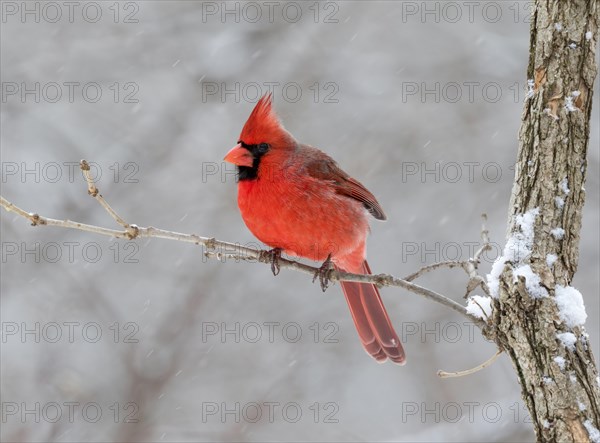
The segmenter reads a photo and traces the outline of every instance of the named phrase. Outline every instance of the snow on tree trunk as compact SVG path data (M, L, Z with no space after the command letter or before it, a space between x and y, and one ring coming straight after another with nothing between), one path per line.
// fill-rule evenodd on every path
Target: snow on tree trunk
M493 326L488 334L512 359L539 441L582 442L600 442L600 417L598 372L584 326L586 316L582 295L570 285L578 266L581 221L585 198L586 158L589 138L593 85L597 72L595 58L598 39L598 5L596 0L537 0L533 11L530 38L530 57L528 69L529 93L525 104L519 138L519 148L509 212L507 244L503 255L495 264L488 278L491 293L495 296ZM584 296L596 297L597 293Z

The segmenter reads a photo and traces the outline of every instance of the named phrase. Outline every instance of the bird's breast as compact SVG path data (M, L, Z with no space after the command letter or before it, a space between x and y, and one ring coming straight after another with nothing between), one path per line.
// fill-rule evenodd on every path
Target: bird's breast
M346 255L364 247L368 227L367 214L361 203L353 199L337 194L328 182L305 176L296 175L291 173L263 177L253 180L240 181L238 185L238 204L244 221L252 233L261 241L271 247L283 248L287 253L323 262L331 252L333 257Z

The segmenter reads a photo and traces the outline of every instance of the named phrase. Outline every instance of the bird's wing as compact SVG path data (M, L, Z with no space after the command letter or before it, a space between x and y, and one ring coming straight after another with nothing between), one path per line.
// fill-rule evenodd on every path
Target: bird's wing
M351 177L339 167L333 159L321 151L309 146L303 146L307 159L304 170L309 176L320 180L329 181L333 185L335 190L338 194L347 196L361 202L364 206L376 219L383 220L387 218L381 206L372 193L365 188L361 183Z

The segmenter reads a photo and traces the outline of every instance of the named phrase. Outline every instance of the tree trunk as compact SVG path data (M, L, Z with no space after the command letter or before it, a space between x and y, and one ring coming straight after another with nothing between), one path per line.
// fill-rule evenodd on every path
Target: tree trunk
M580 442L589 441L600 442L600 416L598 371L583 324L585 316L579 292L569 286L578 267L581 220L585 198L586 158L589 136L594 81L597 73L595 56L598 39L598 9L596 0L536 0L532 18L528 75L530 90L525 105L519 137L519 148L509 212L507 243L503 256L496 262L488 279L491 292L496 297L492 331L489 335L509 354L518 375L524 400L529 410L539 441Z

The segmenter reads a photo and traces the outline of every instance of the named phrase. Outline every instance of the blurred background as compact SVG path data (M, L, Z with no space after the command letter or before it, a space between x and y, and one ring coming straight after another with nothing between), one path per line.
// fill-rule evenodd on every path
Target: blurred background
M526 95L530 8L528 2L249 2L143 1L121 2L2 2L1 118L2 196L29 212L113 228L118 227L88 194L77 163L87 158L103 197L129 222L259 247L239 216L234 169L222 163L259 96L272 90L275 108L287 129L300 140L325 150L375 194L388 215L387 223L373 222L367 253L373 271L403 276L438 260L467 259L480 244L480 213L487 212L493 251L483 257L482 270L486 273L503 246L522 106ZM404 341L408 361L405 367L376 364L362 349L338 284L325 293L305 275L284 270L275 279L267 265L205 259L201 247L165 240L118 241L79 231L30 227L25 220L2 210L1 356L2 440L10 441L531 441L535 439L510 360L502 355L494 365L469 377L443 380L435 372L462 370L478 365L496 352L472 324L449 310L396 288L381 291L389 312ZM594 108L579 270L573 283L584 295L588 316L586 328L598 356L598 276L599 172L598 105ZM457 270L439 270L419 282L464 304L465 274Z

